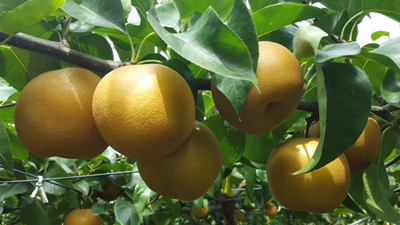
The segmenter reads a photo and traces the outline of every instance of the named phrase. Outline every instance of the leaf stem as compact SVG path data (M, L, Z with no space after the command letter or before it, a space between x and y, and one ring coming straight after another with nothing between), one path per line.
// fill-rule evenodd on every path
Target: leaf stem
M137 65L149 63L153 63L162 64L163 62L159 60L143 60L145 61L141 61L135 64L137 64Z
M137 64L140 58L140 54L143 46L145 42L146 42L149 37L155 34L155 32L152 32L148 34L142 41L139 47L138 51L134 60L135 61L132 61L133 64Z
M362 17L358 18L360 19L357 19L355 23L354 23L350 32L350 36L348 41L352 41L353 34L354 30L357 25L358 21L362 19Z
M344 34L346 28L352 20L359 16L360 15L364 13L365 12L361 11L355 15L347 21L345 25L343 26L340 37L340 40L343 40Z
M0 45L6 44L14 35L11 35L7 37L4 41L0 43Z
M126 32L128 37L131 48L132 54L131 56L131 60L129 61L133 62L135 58L136 55L132 40L131 39L129 32L128 31Z

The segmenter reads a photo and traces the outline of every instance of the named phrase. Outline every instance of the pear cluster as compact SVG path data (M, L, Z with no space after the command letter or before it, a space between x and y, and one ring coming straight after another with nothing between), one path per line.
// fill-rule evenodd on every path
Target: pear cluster
M185 79L171 68L157 64L146 64L121 67L110 72L102 78L87 70L79 68L69 68L47 72L35 78L22 90L16 105L15 114L15 124L18 135L22 143L32 155L44 158L54 156L77 159L90 159L100 154L109 146L128 157L136 160L141 177L152 190L167 197L190 201L201 197L212 186L222 167L222 154L218 141L212 131L202 123L195 121L195 105L192 93ZM205 168L206 163L211 165Z

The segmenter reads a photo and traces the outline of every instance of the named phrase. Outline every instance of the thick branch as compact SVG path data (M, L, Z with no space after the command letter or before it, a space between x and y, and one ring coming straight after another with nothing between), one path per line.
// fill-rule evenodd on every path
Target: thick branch
M80 52L75 50L70 49L59 42L57 42L46 40L22 33L18 33L9 40L6 44L10 45L33 52L39 53L56 58L60 60L68 62L85 68L101 72L107 73L120 66L120 63L110 60L106 60L86 54ZM4 41L4 40L10 36L0 30L0 42Z

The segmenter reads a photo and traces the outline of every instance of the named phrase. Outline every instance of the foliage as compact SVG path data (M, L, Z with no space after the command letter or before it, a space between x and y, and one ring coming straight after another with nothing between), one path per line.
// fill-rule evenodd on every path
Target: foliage
M349 223L368 218L380 224L386 221L397 223L400 219L398 184L400 180L398 157L400 148L399 108L400 104L400 38L390 39L382 44L369 44L361 47L355 41L358 32L357 26L369 13L377 12L400 22L398 0L315 0L309 1L257 0L192 1L188 0L161 1L149 0L92 1L72 0L59 1L17 0L0 2L0 128L0 224L61 224L70 211L77 208L91 208L93 214L100 215L104 224L186 224L207 223L222 224L225 216L232 225L233 209L242 209L245 213L243 224L284 223L297 224L310 218L317 224ZM109 147L101 155L89 160L78 160L55 157L39 158L29 154L18 138L14 125L14 106L20 92L29 81L43 72L77 65L90 69L100 76L121 65L118 60L136 63L162 63L181 73L191 88L197 104L196 119L207 125L217 137L223 154L223 167L213 186L203 197L192 202L185 202L160 196L150 190L141 179L134 160L124 156ZM297 173L306 173L324 166L339 156L355 142L363 130L370 114L379 122L382 133L380 154L371 166L362 171L352 172L352 181L349 195L340 207L328 214L318 215L288 210L273 201L279 207L277 216L266 218L263 213L265 204L272 197L265 175L265 163L270 152L279 144L291 138L302 138L309 125L319 117L321 137L317 150L309 164ZM267 134L256 136L242 133L226 123L216 110L208 86L211 79L232 103L239 116L245 98L251 85L258 85L255 78L258 56L258 41L272 41L281 44L294 52L302 67L305 85L303 100L292 117L279 127ZM123 189L115 200L103 200L97 194L107 179ZM50 203L45 203L40 196L30 197L39 175L44 177L43 188ZM190 213L191 206L207 204L210 214L203 218L195 218ZM389 35L384 32L373 33L373 39ZM326 8L318 8L312 3L322 3ZM307 107L318 102L318 108ZM236 190L245 186L245 191ZM247 153L254 149L254 154Z

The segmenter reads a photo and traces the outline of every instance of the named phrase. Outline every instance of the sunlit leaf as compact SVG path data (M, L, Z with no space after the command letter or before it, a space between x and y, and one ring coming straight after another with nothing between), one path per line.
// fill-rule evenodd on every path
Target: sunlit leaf
M11 148L10 139L8 135L7 131L3 123L0 120L0 165L2 165L7 171L7 173L12 174L13 174L13 160L11 152Z
M296 22L308 19L322 17L328 13L324 10L316 7L303 4L283 3L285 4L277 4L268 6L259 10L253 14L253 18L257 31L258 37L260 37L285 26Z
M137 212L133 204L132 204L121 198L118 198L115 203L114 208L115 215L117 220L122 224L127 225L134 225L142 223Z
M70 15L78 19L90 24L99 26L104 27L114 28L119 30L125 32L124 12L121 1L105 1L99 0L83 1L79 4L72 0L65 0L64 6L62 5L61 9Z
M338 57L355 55L360 53L360 47L358 43L354 42L347 42L349 43L344 43L325 45L321 50L317 50L317 52L315 60L317 62L322 62Z
M24 30L40 22L43 18L47 16L59 8L63 4L65 0L30 0L18 5L22 1L2 1L2 8L0 8L0 29L4 32L12 35L16 33ZM3 4L7 3L7 5ZM4 10L9 9L6 11Z
M328 34L319 28L314 26L301 26L296 32L294 36L293 43L293 53L298 59L305 58L312 56L312 54L317 54L318 47L320 42L323 37L328 36Z

